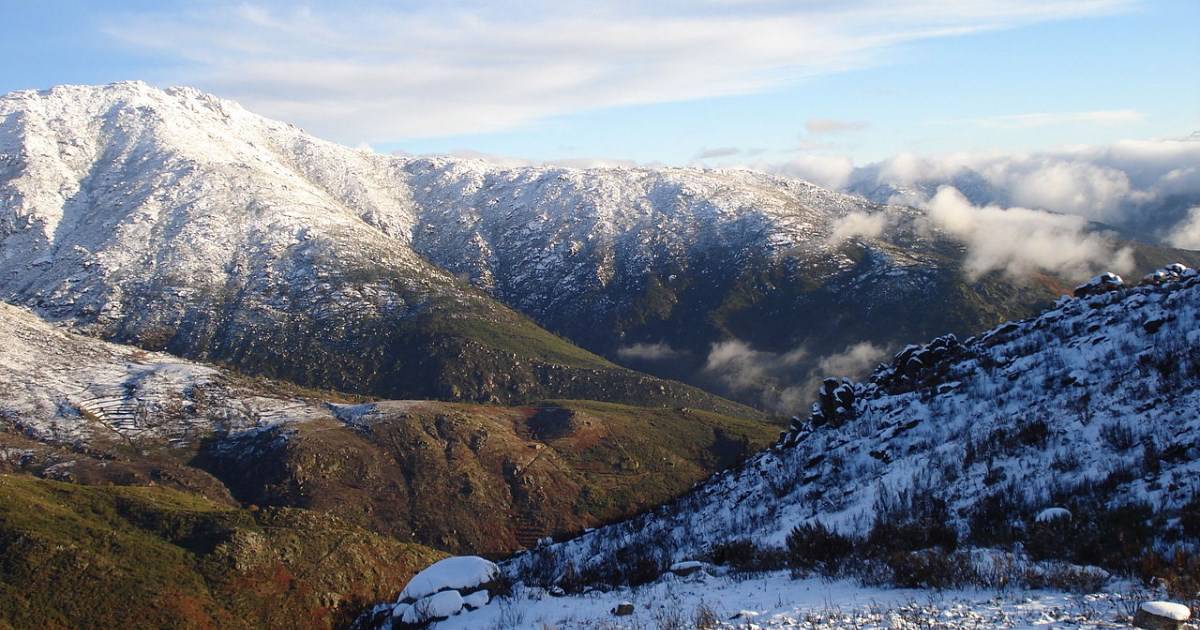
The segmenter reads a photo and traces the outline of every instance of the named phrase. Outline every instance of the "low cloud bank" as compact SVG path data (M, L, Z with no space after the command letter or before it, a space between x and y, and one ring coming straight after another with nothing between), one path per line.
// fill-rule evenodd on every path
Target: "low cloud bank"
M1200 250L1200 206L1190 208L1185 219L1179 222L1173 229L1168 241L1172 246L1183 249Z
M943 185L925 205L927 213L925 230L940 230L966 243L968 252L964 270L972 280L996 269L1019 279L1035 272L1052 272L1080 281L1104 269L1124 274L1133 268L1133 255L1129 248L1116 248L1109 236L1089 230L1087 221L1081 217L1056 214L1019 207L1003 208L993 205L980 207L973 204L956 188Z
M939 155L902 154L861 166L840 155L805 154L783 163L757 164L753 168L805 179L824 186L861 194L875 201L896 203L920 207L930 201L942 186L954 186L975 206L1018 207L1076 216L1105 224L1165 243L1189 242L1186 236L1175 237L1191 225L1188 209L1200 206L1200 133L1182 139L1128 140L1106 145L1069 147L1048 151L1020 153L955 153Z
M657 343L639 343L619 348L615 351L619 358L629 360L652 361L662 361L679 359L685 356L684 352L671 347L665 343L659 342Z
M863 376L876 366L886 355L885 349L868 342L857 343L847 347L844 351L816 358L804 347L781 353L756 350L738 339L713 344L704 367L704 374L738 395L757 394L764 408L784 414L803 414L813 399L820 380L828 376L857 378Z
M876 238L882 235L887 225L887 216L881 213L871 214L859 212L853 212L835 222L831 235L826 242L831 245L837 245L849 239L859 237Z

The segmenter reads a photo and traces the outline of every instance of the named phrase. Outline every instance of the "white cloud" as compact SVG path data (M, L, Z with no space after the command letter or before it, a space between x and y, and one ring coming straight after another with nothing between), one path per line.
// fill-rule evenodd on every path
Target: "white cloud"
M821 357L814 368L810 370L801 384L786 387L779 394L777 408L786 412L803 415L806 406L815 399L818 388L822 380L828 377L857 379L869 374L888 354L885 348L869 342L860 342L851 345L841 352Z
M369 10L346 11L204 2L183 10L113 14L103 30L128 48L160 54L172 81L189 83L238 100L260 113L296 123L321 135L351 144L509 129L551 116L597 108L752 93L793 83L806 77L880 63L892 47L910 42L1123 10L1132 0L966 0L949 5L929 0L898 4L861 0L838 3L697 3L571 2L485 3L373 4Z
M887 221L886 216L882 213L869 214L860 212L852 212L835 222L832 233L826 242L831 245L836 245L849 239L857 237L876 238L883 234Z
M778 380L782 374L792 369L807 358L808 354L803 348L784 353L777 353L755 350L741 340L731 340L712 345L703 370L716 377L734 392L756 391Z
M673 348L662 342L656 343L639 343L619 348L616 352L618 356L624 359L630 359L646 361L655 361L676 360L685 356L684 352Z
M988 272L999 270L1017 278L1027 277L1036 272L1050 272L1080 281L1100 271L1128 272L1133 266L1132 252L1126 248L1117 249L1106 235L1088 231L1087 222L1080 217L1057 214L1017 207L975 206L958 190L950 186L941 186L927 205L927 228L940 230L964 242L968 248L964 268L969 277L976 278Z
M1193 207L1188 212L1187 217L1173 228L1167 238L1168 243L1177 248L1195 250L1200 250L1200 207Z
M824 118L808 119L805 123L805 130L810 134L817 134L838 133L856 131L867 128L870 124L860 121L848 121Z
M783 163L757 165L756 168L809 181L822 186L834 189L840 189L848 184L855 170L853 163L849 158L840 156L830 156L811 154L805 154Z
M855 343L840 352L815 358L803 347L781 353L756 350L740 340L731 340L712 345L704 370L707 374L736 394L754 393L760 396L764 407L783 413L801 413L816 396L817 387L822 379L829 376L859 378L877 365L886 354L885 349L868 342Z
M1128 140L1105 145L1077 146L1034 152L953 153L938 155L899 154L875 163L858 166L846 158L834 156L805 156L797 160L755 165L758 169L808 179L820 184L870 195L877 201L919 206L930 199L940 185L953 185L977 205L1017 206L1079 216L1149 236L1165 236L1166 229L1180 220L1182 212L1200 202L1200 136L1186 139Z

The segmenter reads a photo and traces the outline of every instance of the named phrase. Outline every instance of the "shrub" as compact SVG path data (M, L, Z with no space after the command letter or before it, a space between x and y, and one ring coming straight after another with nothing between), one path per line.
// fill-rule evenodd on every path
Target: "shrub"
M1180 516L1180 523L1184 537L1194 540L1200 540L1200 495L1196 495L1182 508Z
M814 524L805 524L795 527L786 538L787 552L787 562L790 568L808 571L815 570L827 575L834 575L840 572L844 563L854 552L854 540L827 528L819 522Z
M1109 576L1106 572L1090 567L1084 567L1063 563L1052 563L1043 569L1033 568L1025 572L1023 578L1026 588L1035 589L1049 589L1084 594L1101 592L1109 580Z
M1178 550L1169 557L1153 552L1146 553L1138 559L1136 573L1146 584L1151 585L1161 580L1166 586L1168 598L1190 602L1200 601L1200 555L1194 552Z
M752 541L748 539L737 539L713 545L709 552L709 559L712 563L729 567L738 572L748 572L772 570L783 568L786 563L785 554L777 550L766 548L760 548Z
M907 588L932 588L936 589L957 588L967 585L975 580L975 572L968 553L948 552L937 549L927 549L922 551L904 552L895 552L887 557L886 562L891 574L891 581L895 586Z
M1135 435L1133 429L1123 422L1117 421L1103 424L1099 430L1100 437L1113 451L1122 452L1131 449L1138 443Z
M714 630L719 627L720 622L720 618L716 610L702 601L696 608L693 616L692 627L698 630Z
M1010 485L1000 491L981 498L968 518L969 538L973 544L984 547L1007 547L1020 540L1024 532L1015 516L1021 512L1021 506L1017 499L1013 486Z
M876 504L875 519L866 541L866 553L882 557L897 551L911 551L937 547L950 551L957 549L958 537L957 530L952 526L947 504L943 499L934 495L930 486L915 485L912 489L900 491L893 498L881 492Z

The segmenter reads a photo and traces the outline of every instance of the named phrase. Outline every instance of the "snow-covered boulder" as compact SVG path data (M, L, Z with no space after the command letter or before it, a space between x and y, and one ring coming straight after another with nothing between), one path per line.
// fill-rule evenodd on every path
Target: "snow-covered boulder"
M705 565L699 561L692 560L686 561L676 562L669 567L670 572L677 576L684 577L692 575L702 571Z
M393 619L403 626L417 627L458 614L465 608L476 609L486 605L490 600L490 593L494 591L500 572L496 564L476 556L458 556L444 559L435 563L412 578L401 594L392 612Z
M1142 603L1135 615L1133 622L1136 627L1152 630L1174 630L1181 627L1190 617L1190 611L1186 606L1177 603L1160 601Z
M1075 288L1073 292L1074 297L1084 297L1092 295L1096 295L1120 289L1124 286L1123 280L1119 275L1109 272L1107 272L1094 277L1086 283Z
M1068 509L1061 507L1051 507L1040 511L1035 518L1036 523L1047 523L1060 520L1071 520L1072 514Z
M1159 269L1143 277L1140 284L1158 285L1167 282L1175 282L1195 275L1196 270L1191 269L1180 263L1175 263Z

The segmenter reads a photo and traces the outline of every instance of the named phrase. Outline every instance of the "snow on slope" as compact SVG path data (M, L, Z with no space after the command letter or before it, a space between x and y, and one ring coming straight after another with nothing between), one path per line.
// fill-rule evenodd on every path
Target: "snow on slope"
M332 309L407 307L396 293L383 284L348 289L332 301L311 294L322 288L321 256L393 269L412 291L457 293L452 282L405 247L413 221L389 182L387 159L311 139L298 129L253 115L235 104L184 87L161 91L139 83L121 83L97 88L66 86L43 92L17 92L0 98L0 286L7 299L29 303L51 315L68 315L103 323L115 321L152 299L163 320L223 293L258 294L262 313L292 307L287 298Z
M624 169L504 168L477 160L398 158L349 149L312 138L296 127L251 114L236 104L187 88L155 89L136 81L99 87L61 86L42 92L16 92L0 98L0 286L7 298L36 305L43 311L111 321L121 317L139 291L161 291L161 310L201 300L206 292L281 293L283 284L304 289L320 285L322 255L391 269L415 291L457 293L448 276L421 260L422 255L454 273L464 273L535 315L555 303L570 300L620 274L639 276L649 269L685 266L687 251L724 248L732 261L802 247L819 253L835 219L851 211L879 209L856 197L833 193L802 182L741 171ZM372 294L339 296L364 309L382 301L403 308L384 287L372 287ZM277 300L266 300L265 309L288 308Z
M192 444L215 431L237 433L283 423L336 417L322 402L266 395L218 370L161 353L153 353L77 335L46 323L23 309L0 303L0 419L37 439L58 444L89 443L98 437L130 442L148 440L167 442L176 446Z
M986 496L1011 489L1032 512L1010 516L1030 521L1056 497L1106 486L1109 506L1143 500L1168 517L1200 492L1200 274L1190 268L1181 275L1172 271L1139 286L1063 300L1038 317L1006 324L960 344L945 339L901 352L892 363L881 365L869 381L847 385L854 397L841 408L814 414L815 422L797 421L793 431L781 437L781 445L749 460L744 466L718 474L684 497L651 513L513 558L504 569L518 575L551 558L561 572L568 563L578 572L610 562L620 550L664 550L673 561L702 557L713 544L747 537L760 545L781 546L795 525L815 521L845 533L863 534L872 524L879 501L894 500L903 493L929 489L948 503L950 523L965 534L969 516Z
M42 92L16 92L0 98L0 295L50 315L118 327L153 296L157 321L174 321L218 298L241 299L249 320L303 310L338 312L414 309L431 294L469 300L434 263L462 275L537 319L555 315L612 283L633 292L648 270L688 273L701 253L716 258L729 274L750 257L770 257L799 248L834 269L853 263L824 246L835 219L855 211L878 211L881 207L801 182L748 172L683 169L629 169L505 168L477 160L385 157L316 140L295 127L253 115L234 103L187 88L155 89L135 81L99 87L63 86ZM370 282L345 288L340 296L323 283L335 268L372 269L405 285ZM609 305L593 303L590 309L604 311Z
M438 158L409 160L403 165L420 221L414 235L414 247L435 262L456 273L468 274L474 282L538 318L555 315L569 304L614 282L634 290L648 273L687 273L704 252L735 268L752 257L774 257L798 248L812 261L833 256L844 266L852 262L832 252L826 243L836 220L851 212L878 211L882 209L856 197L831 192L805 182L738 170L612 168L587 170L541 167L504 168L483 162ZM613 305L589 302L589 310Z

